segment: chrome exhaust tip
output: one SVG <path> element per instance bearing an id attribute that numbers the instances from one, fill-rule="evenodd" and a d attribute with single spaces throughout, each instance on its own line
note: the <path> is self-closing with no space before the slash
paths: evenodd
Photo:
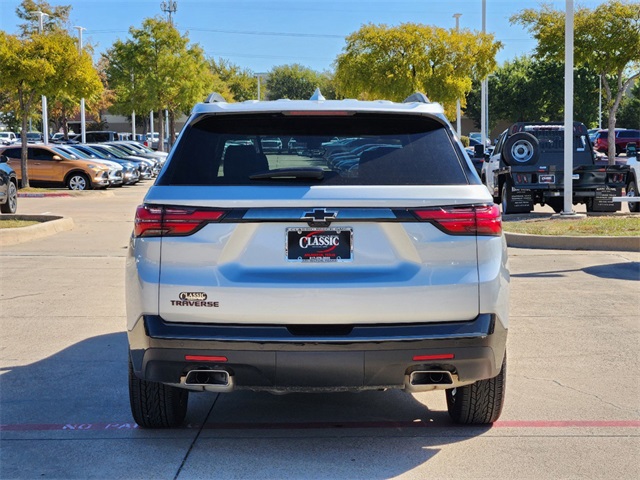
<path id="1" fill-rule="evenodd" d="M 415 371 L 411 373 L 409 381 L 410 385 L 415 386 L 431 385 L 436 386 L 453 386 L 453 378 L 450 372 L 443 370 L 430 370 L 428 371 Z"/>
<path id="2" fill-rule="evenodd" d="M 222 370 L 192 370 L 187 373 L 184 384 L 188 386 L 205 386 L 230 387 L 230 381 L 229 372 Z"/>

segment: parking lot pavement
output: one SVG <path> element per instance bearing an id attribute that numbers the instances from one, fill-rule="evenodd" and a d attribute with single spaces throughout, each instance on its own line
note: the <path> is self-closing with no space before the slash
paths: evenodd
<path id="1" fill-rule="evenodd" d="M 638 299 L 640 253 L 600 251 L 592 252 L 509 249 L 512 284 L 507 397 L 502 418 L 492 427 L 456 427 L 449 422 L 443 393 L 406 394 L 400 391 L 359 393 L 274 395 L 251 392 L 191 395 L 186 428 L 155 432 L 136 428 L 128 408 L 124 295 L 124 262 L 135 206 L 143 199 L 144 187 L 116 189 L 113 196 L 90 195 L 65 198 L 20 198 L 20 213 L 54 213 L 73 217 L 75 228 L 54 236 L 0 249 L 0 478 L 320 478 L 510 478 L 640 478 L 640 303 Z"/>

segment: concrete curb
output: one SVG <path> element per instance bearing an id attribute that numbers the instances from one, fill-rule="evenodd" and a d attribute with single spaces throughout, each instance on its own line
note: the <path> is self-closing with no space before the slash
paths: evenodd
<path id="1" fill-rule="evenodd" d="M 53 235 L 60 232 L 70 230 L 75 226 L 72 218 L 52 215 L 17 215 L 2 215 L 3 220 L 27 220 L 42 222 L 38 224 L 25 227 L 15 228 L 4 228 L 0 229 L 0 246 L 5 246 L 14 245 Z"/>
<path id="2" fill-rule="evenodd" d="M 508 247 L 540 249 L 577 250 L 629 251 L 640 252 L 640 237 L 635 236 L 625 237 L 599 236 L 600 237 L 586 236 L 551 236 L 524 234 L 505 232 Z"/>

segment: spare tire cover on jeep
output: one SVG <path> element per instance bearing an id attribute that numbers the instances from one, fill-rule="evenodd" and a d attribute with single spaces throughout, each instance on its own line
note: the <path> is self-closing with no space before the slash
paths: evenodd
<path id="1" fill-rule="evenodd" d="M 505 142 L 503 149 L 503 159 L 506 164 L 511 166 L 518 165 L 535 165 L 539 159 L 540 151 L 538 139 L 532 134 L 524 132 L 519 132 L 510 136 Z"/>

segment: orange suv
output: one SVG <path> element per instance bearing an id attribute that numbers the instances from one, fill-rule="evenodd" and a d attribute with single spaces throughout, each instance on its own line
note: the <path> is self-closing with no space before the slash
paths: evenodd
<path id="1" fill-rule="evenodd" d="M 109 184 L 109 168 L 105 165 L 86 159 L 72 158 L 63 151 L 55 147 L 40 145 L 28 148 L 28 169 L 30 182 L 63 185 L 72 190 L 82 190 L 100 188 L 106 188 Z M 13 146 L 0 149 L 0 154 L 8 157 L 10 166 L 14 169 L 19 180 L 22 180 L 21 163 L 21 147 Z"/>

